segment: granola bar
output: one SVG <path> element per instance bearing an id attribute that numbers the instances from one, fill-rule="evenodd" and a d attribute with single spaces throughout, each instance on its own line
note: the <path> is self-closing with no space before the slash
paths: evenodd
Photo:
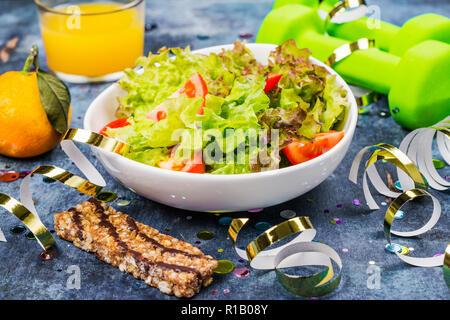
<path id="1" fill-rule="evenodd" d="M 204 254 L 197 248 L 185 242 L 164 234 L 153 228 L 138 222 L 128 215 L 118 211 L 104 203 L 92 198 L 68 210 L 55 215 L 55 229 L 59 237 L 72 242 L 76 246 L 86 251 L 94 253 L 97 258 L 119 268 L 123 272 L 131 273 L 135 278 L 144 280 L 148 285 L 156 287 L 163 293 L 180 297 L 191 297 L 200 291 L 201 287 L 209 285 L 212 281 L 213 270 L 217 267 L 217 261 L 210 256 Z"/>

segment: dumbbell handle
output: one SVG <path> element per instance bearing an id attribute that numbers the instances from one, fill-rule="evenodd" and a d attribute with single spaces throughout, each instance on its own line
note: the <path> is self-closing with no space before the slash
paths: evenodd
<path id="1" fill-rule="evenodd" d="M 391 84 L 390 80 L 394 77 L 396 67 L 401 59 L 398 57 L 375 48 L 358 50 L 334 65 L 333 68 L 347 81 L 352 84 L 368 88 L 381 93 L 386 94 L 390 91 Z M 326 61 L 333 53 L 335 49 L 350 42 L 341 39 L 319 34 L 313 31 L 307 31 L 295 38 L 299 47 L 308 47 L 311 51 L 314 57 L 322 61 Z"/>

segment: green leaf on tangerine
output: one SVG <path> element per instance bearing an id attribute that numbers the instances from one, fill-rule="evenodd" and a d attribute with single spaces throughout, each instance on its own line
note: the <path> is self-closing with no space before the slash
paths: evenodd
<path id="1" fill-rule="evenodd" d="M 54 129 L 61 134 L 65 134 L 68 128 L 68 116 L 71 98 L 70 93 L 66 85 L 60 80 L 51 74 L 40 69 L 37 73 L 37 81 L 40 94 L 40 99 L 49 120 Z"/>

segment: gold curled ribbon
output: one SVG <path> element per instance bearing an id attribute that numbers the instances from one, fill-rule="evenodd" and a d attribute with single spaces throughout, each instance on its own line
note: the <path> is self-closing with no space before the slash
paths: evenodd
<path id="1" fill-rule="evenodd" d="M 316 232 L 308 217 L 295 217 L 268 229 L 248 244 L 246 251 L 239 249 L 236 245 L 237 238 L 239 233 L 242 228 L 249 220 L 248 218 L 242 218 L 234 219 L 231 223 L 228 232 L 231 239 L 235 245 L 235 250 L 239 256 L 249 261 L 252 268 L 265 270 L 274 269 L 278 280 L 282 286 L 290 292 L 297 295 L 306 297 L 321 296 L 331 292 L 339 285 L 341 277 L 342 262 L 338 254 L 330 247 L 324 244 L 312 242 Z M 308 276 L 299 276 L 288 274 L 280 269 L 298 266 L 307 266 L 309 265 L 321 265 L 325 267 L 322 271 Z M 274 249 L 264 250 L 288 236 L 300 233 L 297 237 L 288 243 Z M 338 265 L 339 269 L 336 277 L 333 268 L 332 260 Z"/>
<path id="2" fill-rule="evenodd" d="M 337 2 L 333 8 L 328 14 L 325 21 L 326 25 L 331 22 L 332 19 L 336 16 L 340 15 L 344 13 L 349 9 L 355 9 L 362 6 L 367 6 L 366 2 L 363 0 L 343 0 L 338 2 Z M 359 16 L 355 16 L 348 20 L 345 21 L 347 22 L 355 20 L 356 20 L 361 17 Z"/>
<path id="3" fill-rule="evenodd" d="M 413 185 L 409 182 L 402 186 L 404 191 L 414 188 L 428 188 L 428 184 L 417 167 L 415 165 L 411 159 L 399 149 L 389 144 L 381 143 L 375 145 L 362 148 L 358 154 L 355 157 L 352 164 L 349 175 L 349 180 L 356 184 L 357 182 L 358 171 L 362 158 L 367 151 L 375 149 L 366 163 L 363 178 L 363 189 L 366 201 L 370 209 L 374 210 L 379 208 L 372 196 L 369 189 L 366 175 L 368 175 L 371 182 L 377 191 L 382 194 L 394 198 L 398 197 L 400 193 L 391 191 L 384 183 L 373 165 L 378 161 L 383 160 L 393 164 L 399 168 L 408 176 L 412 179 Z"/>
<path id="4" fill-rule="evenodd" d="M 55 244 L 55 240 L 51 234 L 46 228 L 43 224 L 40 219 L 18 201 L 6 194 L 0 193 L 0 206 L 7 210 L 19 219 L 34 235 L 39 244 L 46 250 Z"/>
<path id="5" fill-rule="evenodd" d="M 333 65 L 347 57 L 357 50 L 366 50 L 375 47 L 375 40 L 366 38 L 362 38 L 352 43 L 347 43 L 335 49 L 331 55 L 327 58 L 325 62 L 328 66 L 332 67 Z M 355 98 L 358 106 L 363 107 L 379 100 L 379 94 L 373 91 L 369 91 L 368 93 L 357 95 L 355 93 Z"/>
<path id="6" fill-rule="evenodd" d="M 30 180 L 32 175 L 39 174 L 59 182 L 80 192 L 96 198 L 102 191 L 106 184 L 100 174 L 81 152 L 72 142 L 79 142 L 99 148 L 106 151 L 122 155 L 128 152 L 129 148 L 127 144 L 105 136 L 83 129 L 77 129 L 73 128 L 68 130 L 62 139 L 61 144 L 63 150 L 81 171 L 87 176 L 88 180 L 56 166 L 48 165 L 39 166 L 24 177 L 20 186 L 20 196 L 21 202 L 6 194 L 0 193 L 0 206 L 19 218 L 35 237 L 45 251 L 55 244 L 55 240 L 51 234 L 44 226 L 39 217 L 33 202 L 30 186 Z"/>
<path id="7" fill-rule="evenodd" d="M 106 151 L 122 155 L 126 154 L 129 150 L 129 145 L 123 142 L 110 138 L 89 130 L 76 128 L 70 128 L 64 136 L 62 140 L 68 140 L 82 143 L 96 147 Z"/>
<path id="8" fill-rule="evenodd" d="M 384 230 L 385 238 L 391 246 L 391 234 L 393 234 L 402 237 L 411 237 L 420 235 L 428 231 L 433 228 L 440 218 L 441 208 L 438 200 L 425 190 L 416 188 L 407 191 L 403 193 L 398 197 L 392 201 L 386 212 L 384 219 Z M 427 223 L 417 230 L 405 232 L 395 231 L 391 229 L 394 217 L 398 210 L 407 202 L 421 196 L 427 196 L 431 197 L 434 206 L 432 215 Z M 444 256 L 437 256 L 425 258 L 422 258 L 406 256 L 394 251 L 395 254 L 403 261 L 411 265 L 423 267 L 432 267 L 444 265 Z"/>
<path id="9" fill-rule="evenodd" d="M 355 51 L 360 50 L 366 50 L 375 47 L 375 39 L 362 38 L 350 43 L 346 43 L 339 47 L 335 49 L 331 55 L 326 59 L 325 63 L 331 67 L 338 62 L 350 55 Z"/>

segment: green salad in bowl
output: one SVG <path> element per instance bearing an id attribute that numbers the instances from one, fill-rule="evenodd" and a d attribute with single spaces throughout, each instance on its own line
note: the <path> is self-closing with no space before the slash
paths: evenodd
<path id="1" fill-rule="evenodd" d="M 141 57 L 137 62 L 142 68 L 138 70 L 127 70 L 118 85 L 128 94 L 120 98 L 116 114 L 118 119 L 106 125 L 99 133 L 127 142 L 131 146 L 130 151 L 125 157 L 152 166 L 184 172 L 218 174 L 242 174 L 277 169 L 305 162 L 319 156 L 335 146 L 344 137 L 344 132 L 340 131 L 350 105 L 346 92 L 327 68 L 311 62 L 309 49 L 299 49 L 294 40 L 288 40 L 271 52 L 266 64 L 259 63 L 244 43 L 236 41 L 232 49 L 206 55 L 191 53 L 189 48 L 162 48 L 155 54 L 150 53 L 148 57 Z"/>

